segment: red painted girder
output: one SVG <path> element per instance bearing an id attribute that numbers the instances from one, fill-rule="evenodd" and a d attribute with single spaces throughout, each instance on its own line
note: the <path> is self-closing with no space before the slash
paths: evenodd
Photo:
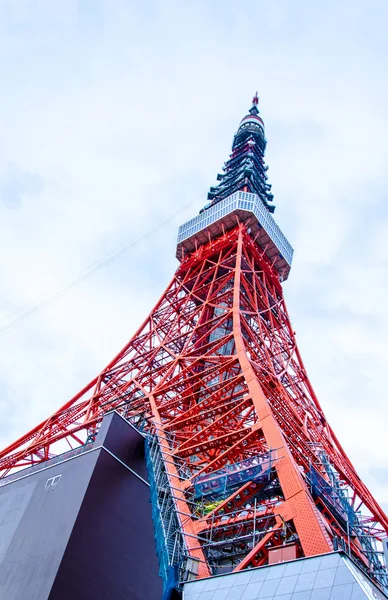
<path id="1" fill-rule="evenodd" d="M 199 519 L 196 523 L 196 531 L 199 533 L 213 530 L 219 528 L 226 528 L 243 523 L 246 521 L 251 522 L 255 517 L 255 512 L 253 508 L 243 510 L 244 514 L 238 514 L 240 513 L 232 514 L 218 515 L 210 519 L 206 517 L 206 519 Z M 266 519 L 275 515 L 275 507 L 268 506 L 261 512 L 258 505 L 256 513 L 257 524 Z"/>
<path id="2" fill-rule="evenodd" d="M 188 447 L 207 441 L 211 435 L 216 434 L 220 431 L 219 427 L 225 428 L 223 427 L 230 425 L 230 419 L 235 417 L 244 409 L 252 405 L 252 402 L 250 398 L 244 398 L 237 404 L 233 406 L 227 411 L 224 412 L 213 421 L 198 432 L 193 432 L 192 436 L 180 445 L 179 452 L 180 453 Z"/>
<path id="3" fill-rule="evenodd" d="M 204 400 L 185 411 L 182 416 L 177 417 L 168 423 L 166 427 L 166 431 L 182 429 L 187 426 L 195 426 L 204 421 L 212 420 L 216 417 L 223 414 L 230 409 L 237 406 L 241 401 L 241 391 L 235 394 L 236 397 L 228 401 L 221 405 L 219 397 L 216 397 Z"/>
<path id="4" fill-rule="evenodd" d="M 237 572 L 242 570 L 250 566 L 254 567 L 258 566 L 257 556 L 262 552 L 267 553 L 266 547 L 270 541 L 276 534 L 282 530 L 283 526 L 281 519 L 277 516 L 275 527 L 263 537 L 240 563 L 236 567 L 233 572 Z"/>
<path id="5" fill-rule="evenodd" d="M 175 452 L 177 456 L 183 458 L 199 453 L 203 452 L 207 452 L 211 449 L 218 448 L 216 449 L 225 448 L 225 445 L 232 443 L 235 443 L 241 440 L 252 430 L 243 428 L 241 430 L 227 433 L 213 439 L 207 440 L 201 443 L 194 444 L 194 445 L 184 449 L 181 451 L 179 447 Z"/>

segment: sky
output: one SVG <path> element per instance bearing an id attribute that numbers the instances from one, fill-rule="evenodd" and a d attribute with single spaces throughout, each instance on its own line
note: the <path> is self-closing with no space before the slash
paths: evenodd
<path id="1" fill-rule="evenodd" d="M 295 249 L 292 273 L 283 288 L 299 346 L 312 383 L 329 420 L 358 471 L 384 509 L 388 511 L 387 391 L 385 381 L 388 370 L 388 204 L 388 126 L 387 39 L 388 5 L 385 0 L 312 2 L 308 0 L 246 0 L 242 3 L 225 0 L 147 0 L 0 0 L 0 285 L 0 447 L 4 447 L 53 412 L 100 372 L 138 328 L 171 280 L 178 263 L 175 257 L 177 227 L 206 204 L 207 191 L 227 158 L 238 123 L 249 109 L 254 91 L 259 90 L 261 115 L 266 125 L 268 174 L 276 204 L 275 218 Z M 128 245 L 119 258 L 30 314 L 26 313 Z"/>

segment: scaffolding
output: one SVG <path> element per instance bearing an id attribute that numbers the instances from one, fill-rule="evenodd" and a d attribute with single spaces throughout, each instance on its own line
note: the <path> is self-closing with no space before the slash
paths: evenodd
<path id="1" fill-rule="evenodd" d="M 363 553 L 366 557 L 373 575 L 386 590 L 388 586 L 388 574 L 381 560 L 382 553 L 376 548 L 376 538 L 368 522 L 370 518 L 362 516 L 360 512 L 355 510 L 349 499 L 348 489 L 341 481 L 338 473 L 330 461 L 326 453 L 321 446 L 317 449 L 317 443 L 315 446 L 320 462 L 315 467 L 311 464 L 307 476 L 312 495 L 321 499 L 324 504 L 328 507 L 341 525 L 347 536 L 347 548 L 344 540 L 338 539 L 337 544 L 345 551 L 352 556 L 350 540 L 356 538 Z M 365 571 L 365 565 L 358 561 L 357 562 L 361 569 Z M 368 575 L 372 574 L 367 570 Z"/>
<path id="2" fill-rule="evenodd" d="M 217 501 L 230 494 L 233 489 L 240 486 L 248 481 L 269 480 L 274 458 L 272 451 L 267 452 L 234 464 L 228 465 L 221 469 L 194 479 L 194 500 L 205 497 L 217 502 Z"/>
<path id="3" fill-rule="evenodd" d="M 186 581 L 189 568 L 189 559 L 180 528 L 170 487 L 157 434 L 148 434 L 145 440 L 145 457 L 149 478 L 152 509 L 152 516 L 154 524 L 154 534 L 159 565 L 159 574 L 163 581 L 163 600 L 168 600 L 174 588 L 182 581 Z"/>

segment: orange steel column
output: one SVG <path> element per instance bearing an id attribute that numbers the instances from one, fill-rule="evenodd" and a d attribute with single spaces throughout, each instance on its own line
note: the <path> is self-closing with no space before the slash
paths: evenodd
<path id="1" fill-rule="evenodd" d="M 255 409 L 259 418 L 259 425 L 263 432 L 269 448 L 276 449 L 280 457 L 276 464 L 276 468 L 282 488 L 286 503 L 285 520 L 293 519 L 305 554 L 307 556 L 329 552 L 332 550 L 332 544 L 317 515 L 315 508 L 303 482 L 297 466 L 286 445 L 280 429 L 274 417 L 258 380 L 247 357 L 245 345 L 241 334 L 240 317 L 241 256 L 242 252 L 242 229 L 241 226 L 238 239 L 235 273 L 233 307 L 233 329 L 238 357 Z"/>
<path id="2" fill-rule="evenodd" d="M 198 561 L 198 577 L 207 577 L 211 575 L 205 556 L 198 540 L 198 536 L 194 528 L 190 510 L 188 506 L 178 473 L 169 450 L 169 445 L 168 440 L 161 422 L 160 416 L 153 396 L 149 394 L 150 405 L 154 416 L 153 421 L 159 441 L 159 444 L 163 458 L 166 471 L 168 475 L 169 482 L 176 509 L 176 512 L 183 536 L 190 556 Z"/>

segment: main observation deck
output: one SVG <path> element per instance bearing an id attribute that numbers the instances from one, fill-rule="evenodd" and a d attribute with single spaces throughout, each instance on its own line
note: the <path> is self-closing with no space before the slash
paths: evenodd
<path id="1" fill-rule="evenodd" d="M 280 275 L 281 280 L 286 280 L 290 271 L 293 254 L 293 248 L 257 194 L 238 191 L 207 209 L 181 226 L 178 231 L 177 258 L 182 261 L 186 253 L 190 253 L 209 241 L 222 235 L 224 231 L 231 230 L 240 222 L 244 222 L 250 228 L 250 232 L 256 243 L 263 251 Z"/>

